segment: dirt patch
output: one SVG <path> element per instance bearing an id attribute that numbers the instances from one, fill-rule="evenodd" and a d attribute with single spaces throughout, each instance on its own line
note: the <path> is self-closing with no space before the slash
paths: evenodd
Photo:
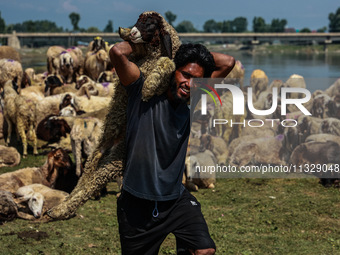
<path id="1" fill-rule="evenodd" d="M 25 231 L 17 233 L 17 236 L 20 238 L 25 240 L 25 239 L 29 238 L 36 239 L 34 240 L 39 241 L 45 238 L 47 238 L 49 237 L 47 233 L 42 231 L 37 231 L 31 230 L 29 231 Z"/>

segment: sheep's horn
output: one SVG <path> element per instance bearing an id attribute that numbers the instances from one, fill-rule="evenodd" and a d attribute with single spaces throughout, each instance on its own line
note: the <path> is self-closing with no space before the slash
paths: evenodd
<path id="1" fill-rule="evenodd" d="M 130 35 L 131 29 L 129 28 L 125 28 L 119 27 L 119 33 L 120 37 L 124 40 L 127 41 L 131 38 L 129 37 Z"/>

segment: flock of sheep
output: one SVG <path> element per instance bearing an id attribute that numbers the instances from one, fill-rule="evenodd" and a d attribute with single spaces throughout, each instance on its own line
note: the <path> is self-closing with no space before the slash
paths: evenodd
<path id="1" fill-rule="evenodd" d="M 252 90 L 252 100 L 254 108 L 258 110 L 265 110 L 270 109 L 274 102 L 273 87 L 278 89 L 278 106 L 274 112 L 265 116 L 253 114 L 246 103 L 244 115 L 233 115 L 233 99 L 231 91 L 226 91 L 221 95 L 222 105 L 215 107 L 213 101 L 208 106 L 208 112 L 206 116 L 201 115 L 199 106 L 195 109 L 198 114 L 194 114 L 189 150 L 190 157 L 187 158 L 187 177 L 192 181 L 191 188 L 196 190 L 200 187 L 214 187 L 217 172 L 201 171 L 199 169 L 207 169 L 211 166 L 225 166 L 259 170 L 259 166 L 277 166 L 282 167 L 287 166 L 290 170 L 279 176 L 288 177 L 290 173 L 306 174 L 320 178 L 320 182 L 325 186 L 338 185 L 340 176 L 340 78 L 325 90 L 316 90 L 311 95 L 311 99 L 303 105 L 312 115 L 305 115 L 295 104 L 287 105 L 287 111 L 286 115 L 281 115 L 280 93 L 282 88 L 289 87 L 308 89 L 308 85 L 302 76 L 294 74 L 285 81 L 275 79 L 270 85 L 267 75 L 261 69 L 253 70 L 250 80 L 250 86 Z M 241 74 L 237 79 L 225 79 L 223 83 L 239 83 L 243 84 L 242 69 L 236 65 L 232 73 Z M 294 99 L 303 98 L 303 93 L 288 93 L 288 98 Z M 226 121 L 221 125 L 213 124 L 215 119 Z M 247 100 L 247 91 L 244 87 L 245 103 Z M 224 177 L 232 176 L 227 173 Z M 251 175 L 260 177 L 260 175 Z"/>
<path id="2" fill-rule="evenodd" d="M 122 142 L 124 135 L 126 96 L 119 86 L 107 54 L 109 47 L 101 38 L 95 37 L 85 52 L 76 47 L 67 49 L 57 46 L 50 47 L 47 51 L 47 73 L 36 74 L 32 68 L 22 69 L 19 53 L 7 46 L 0 46 L 0 78 L 2 114 L 0 126 L 8 127 L 0 132 L 1 138 L 7 138 L 5 142 L 6 146 L 0 146 L 0 166 L 12 166 L 20 164 L 20 155 L 17 148 L 25 158 L 28 152 L 28 141 L 32 140 L 33 154 L 38 154 L 38 139 L 46 142 L 45 147 L 51 148 L 45 163 L 40 167 L 22 169 L 0 175 L 0 220 L 7 220 L 17 217 L 29 219 L 41 218 L 48 209 L 53 208 L 48 215 L 54 218 L 68 218 L 75 213 L 76 209 L 114 177 L 120 176 L 123 168 L 124 147 Z M 269 164 L 275 165 L 332 164 L 340 164 L 340 79 L 324 91 L 315 91 L 310 101 L 303 105 L 313 116 L 306 116 L 293 105 L 288 105 L 288 114 L 281 116 L 280 107 L 269 116 L 256 116 L 249 111 L 242 115 L 232 115 L 232 97 L 230 92 L 226 91 L 221 95 L 222 107 L 208 106 L 209 115 L 193 120 L 185 174 L 182 182 L 190 189 L 214 188 L 216 176 L 210 173 L 198 173 L 194 171 L 196 166 L 213 165 L 228 165 L 239 166 Z M 135 27 L 142 34 L 155 34 L 136 48 L 145 53 L 133 59 L 145 76 L 142 99 L 147 100 L 154 95 L 165 91 L 174 66 L 171 60 L 181 43 L 174 29 L 157 13 L 147 12 L 140 15 Z M 308 88 L 302 76 L 293 75 L 286 81 L 275 80 L 270 85 L 267 76 L 262 70 L 253 70 L 249 85 L 253 88 L 253 105 L 257 110 L 269 109 L 273 103 L 273 88 L 293 87 Z M 238 82 L 243 89 L 244 68 L 238 60 L 233 70 L 226 78 L 225 83 Z M 214 119 L 223 119 L 239 123 L 265 123 L 269 119 L 271 124 L 255 128 L 249 125 L 212 125 Z M 12 131 L 17 130 L 17 136 L 22 142 L 23 148 L 8 147 L 12 144 Z M 338 173 L 321 179 L 324 184 L 334 183 L 338 177 Z M 286 127 L 281 124 L 286 119 L 294 119 L 297 124 L 292 127 Z M 150 19 L 158 21 L 159 26 L 155 27 L 141 26 L 142 22 L 149 24 Z M 172 42 L 169 48 L 160 35 L 169 35 L 167 40 Z M 123 40 L 130 30 L 122 30 L 121 35 Z M 68 152 L 73 152 L 75 163 L 69 158 Z M 299 94 L 290 93 L 291 98 L 300 98 Z"/>
<path id="3" fill-rule="evenodd" d="M 57 46 L 50 47 L 47 51 L 47 72 L 36 75 L 32 67 L 23 70 L 19 53 L 9 46 L 0 46 L 0 52 L 1 102 L 1 137 L 4 141 L 6 146 L 0 145 L 0 157 L 1 166 L 14 166 L 19 164 L 21 157 L 27 157 L 29 140 L 31 143 L 34 155 L 38 155 L 38 139 L 46 142 L 42 147 L 50 148 L 52 155 L 59 155 L 59 159 L 49 154 L 44 165 L 38 168 L 27 168 L 0 175 L 0 191 L 4 200 L 0 201 L 1 213 L 8 219 L 13 215 L 24 218 L 30 218 L 27 213 L 23 214 L 22 202 L 27 205 L 35 218 L 40 218 L 43 212 L 64 200 L 67 195 L 74 189 L 81 174 L 83 163 L 97 146 L 102 130 L 103 122 L 106 115 L 114 90 L 113 84 L 114 74 L 107 54 L 108 46 L 101 38 L 96 37 L 90 44 L 84 58 L 82 50 L 76 47 L 67 49 Z M 16 195 L 16 206 L 7 206 L 15 203 L 3 203 L 11 197 L 6 191 Z M 16 131 L 17 140 L 22 142 L 22 148 L 15 146 L 12 132 Z M 66 155 L 71 152 L 74 154 L 75 163 Z M 60 162 L 67 156 L 67 168 Z M 57 183 L 67 183 L 73 183 L 63 188 Z M 58 165 L 57 170 L 53 173 L 53 162 Z"/>

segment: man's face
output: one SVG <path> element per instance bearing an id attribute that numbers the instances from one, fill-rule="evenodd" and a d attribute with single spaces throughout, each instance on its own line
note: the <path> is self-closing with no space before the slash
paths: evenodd
<path id="1" fill-rule="evenodd" d="M 190 98 L 190 83 L 191 85 L 190 79 L 193 78 L 203 78 L 204 74 L 204 69 L 199 64 L 195 63 L 188 63 L 188 64 L 182 67 L 178 68 L 175 72 L 175 85 L 176 85 L 174 93 L 175 98 L 185 102 L 188 102 Z"/>

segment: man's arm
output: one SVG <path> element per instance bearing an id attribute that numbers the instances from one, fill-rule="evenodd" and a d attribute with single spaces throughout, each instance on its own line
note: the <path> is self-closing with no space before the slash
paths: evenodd
<path id="1" fill-rule="evenodd" d="M 133 51 L 131 46 L 129 42 L 123 41 L 125 42 L 118 43 L 116 44 L 110 49 L 109 54 L 111 62 L 112 62 L 118 76 L 122 85 L 126 86 L 136 81 L 140 76 L 140 71 L 138 67 L 134 63 L 129 61 L 128 57 L 132 52 Z"/>
<path id="2" fill-rule="evenodd" d="M 211 53 L 213 56 L 217 70 L 216 70 L 212 73 L 211 78 L 225 78 L 230 72 L 233 68 L 235 64 L 235 60 L 232 56 L 220 53 L 212 52 Z"/>

